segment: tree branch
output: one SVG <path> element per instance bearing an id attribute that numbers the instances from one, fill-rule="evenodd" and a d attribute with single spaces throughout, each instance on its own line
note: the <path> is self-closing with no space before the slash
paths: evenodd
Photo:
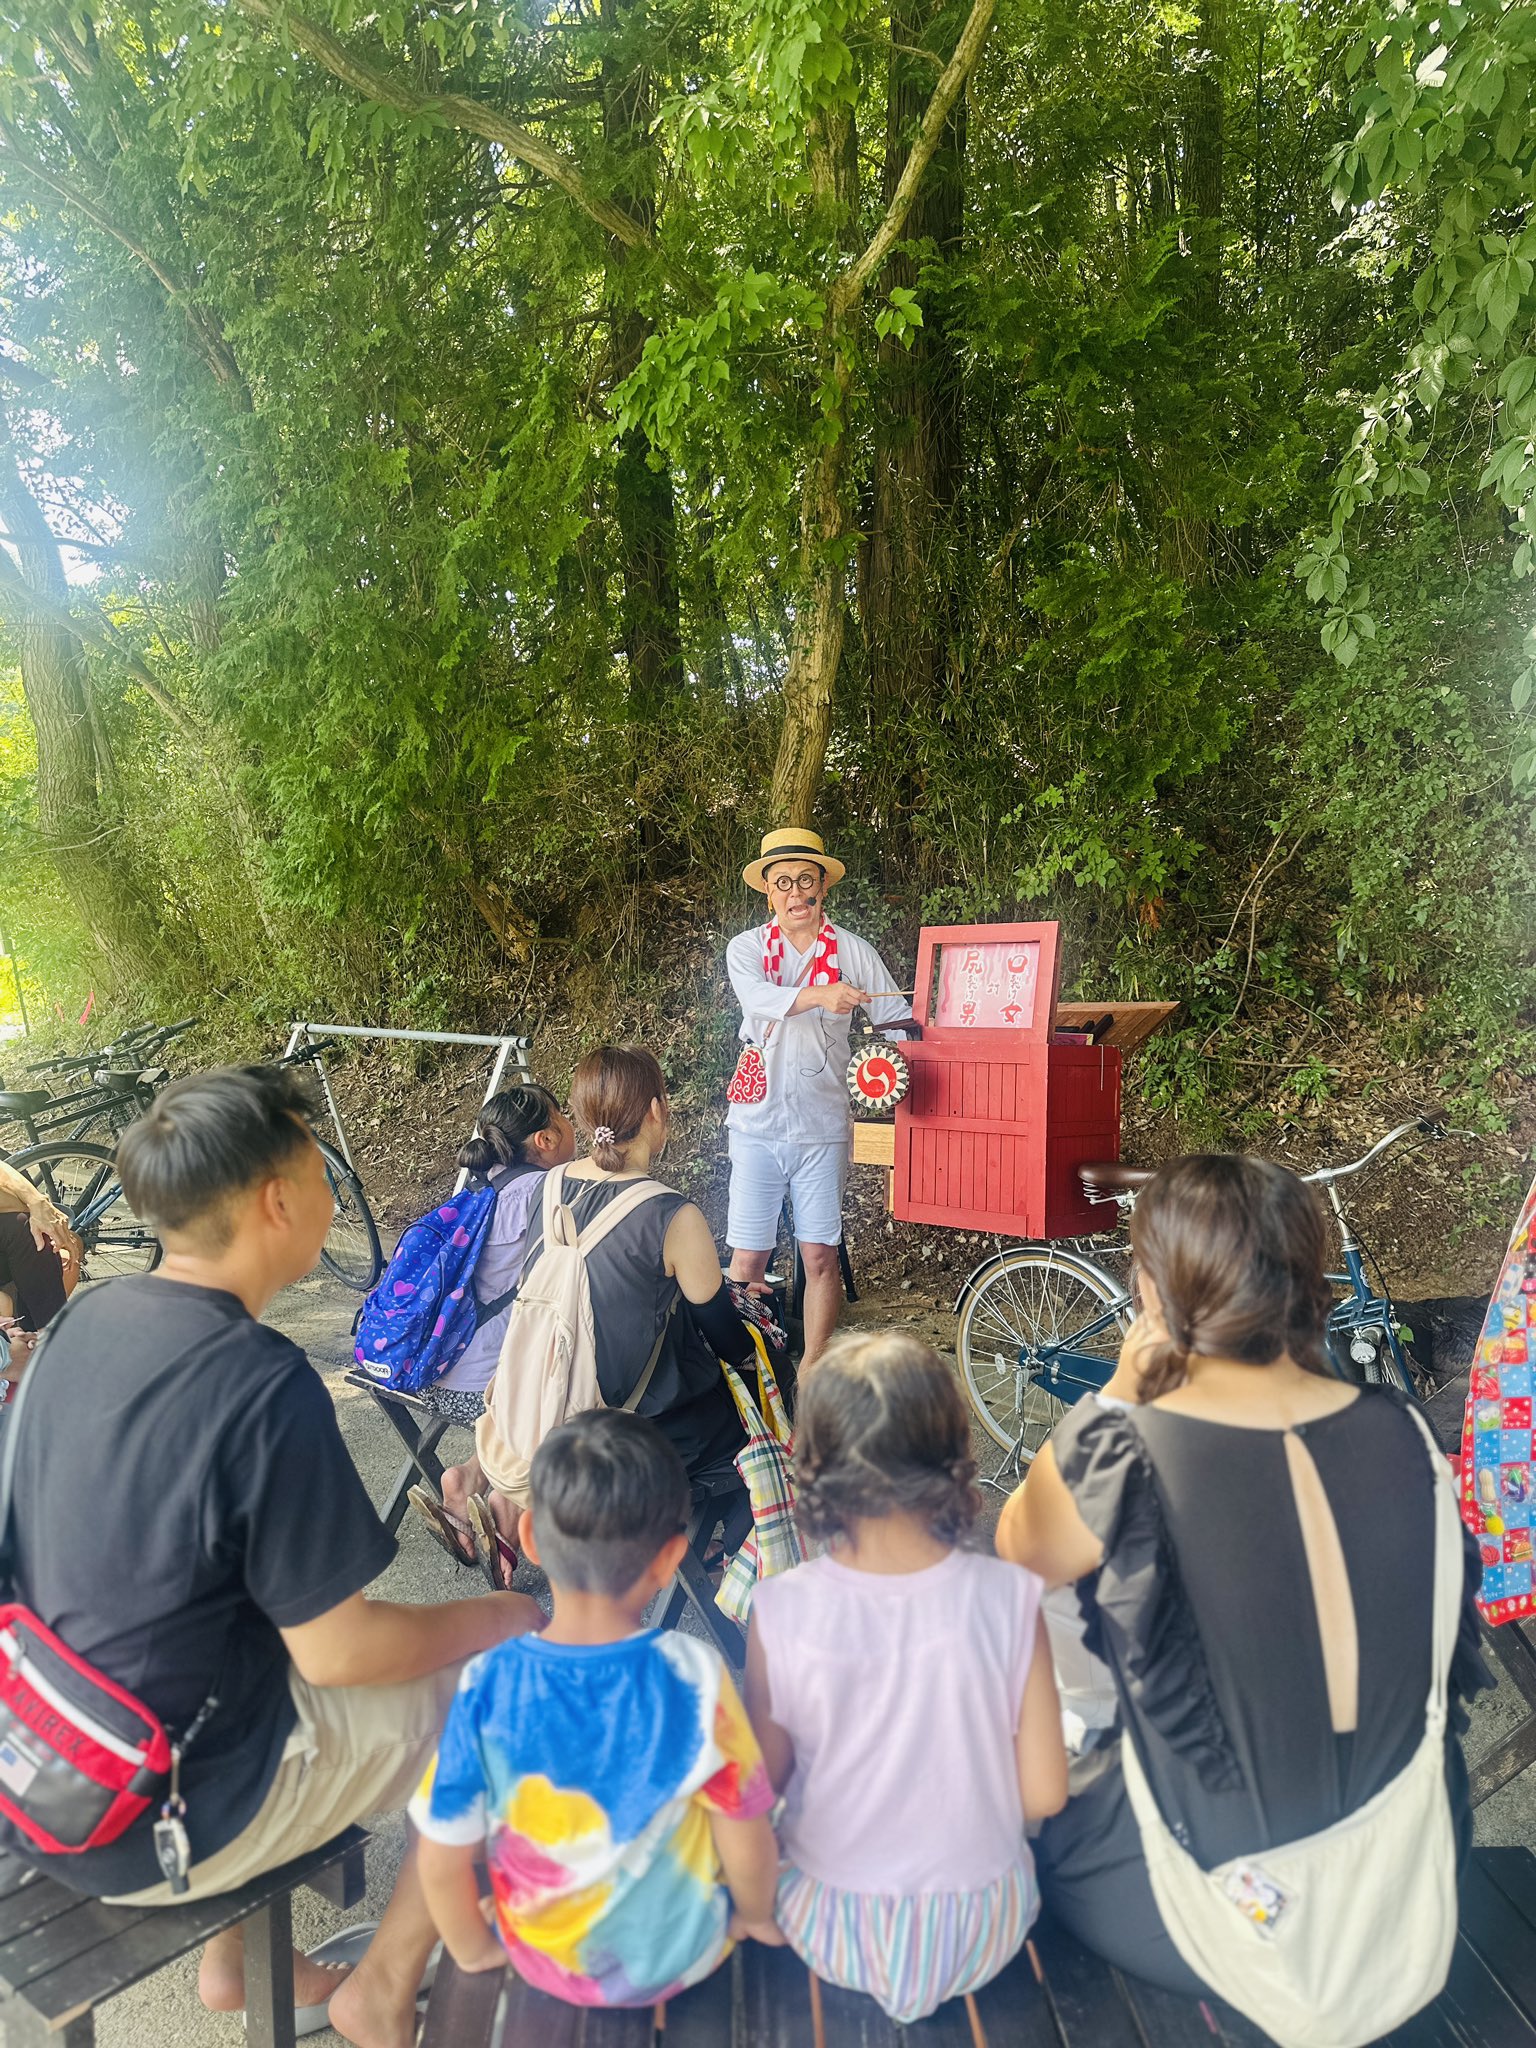
<path id="1" fill-rule="evenodd" d="M 955 49 L 934 90 L 886 214 L 865 250 L 834 284 L 829 303 L 834 318 L 852 310 L 898 240 L 955 103 L 979 59 L 996 11 L 996 0 L 975 0 Z"/>
<path id="2" fill-rule="evenodd" d="M 238 0 L 243 11 L 269 25 L 359 94 L 410 116 L 435 114 L 449 126 L 480 136 L 555 184 L 590 218 L 626 248 L 656 257 L 666 272 L 696 296 L 697 287 L 664 257 L 652 233 L 615 202 L 592 190 L 570 158 L 487 104 L 455 93 L 424 94 L 354 54 L 332 32 L 271 0 Z"/>
<path id="3" fill-rule="evenodd" d="M 23 619 L 28 615 L 69 635 L 85 648 L 106 655 L 122 664 L 169 719 L 190 738 L 202 745 L 207 740 L 199 721 L 170 694 L 141 659 L 125 646 L 99 614 L 90 626 L 66 607 L 55 603 L 44 594 L 29 587 L 5 548 L 0 546 L 0 603 L 8 600 Z M 18 545 L 6 535 L 10 545 Z"/>
<path id="4" fill-rule="evenodd" d="M 189 288 L 90 195 L 26 153 L 10 123 L 0 121 L 0 165 L 10 163 L 28 177 L 47 188 L 127 250 L 160 284 L 169 298 L 181 306 L 196 336 L 205 359 L 218 381 L 245 393 L 237 363 L 217 325 L 194 302 Z"/>

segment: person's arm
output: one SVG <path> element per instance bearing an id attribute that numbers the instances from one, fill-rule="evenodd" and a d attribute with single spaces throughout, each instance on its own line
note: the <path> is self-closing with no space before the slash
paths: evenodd
<path id="1" fill-rule="evenodd" d="M 1005 1505 L 997 1528 L 995 1545 L 998 1556 L 1034 1571 L 1051 1587 L 1074 1582 L 1102 1562 L 1103 1545 L 1084 1522 L 1057 1467 L 1052 1446 L 1048 1442 L 1033 1461 L 1025 1482 L 1015 1490 Z"/>
<path id="2" fill-rule="evenodd" d="M 1024 1814 L 1027 1820 L 1042 1820 L 1061 1811 L 1068 1798 L 1068 1767 L 1061 1720 L 1061 1710 L 1048 1634 L 1043 1616 L 1036 1614 L 1033 1648 L 1016 1737 L 1017 1769 Z"/>
<path id="3" fill-rule="evenodd" d="M 712 1836 L 734 1912 L 732 1934 L 748 1936 L 771 1945 L 782 1945 L 784 1938 L 773 1921 L 778 1869 L 778 1849 L 772 1825 L 766 1814 L 750 1819 L 731 1818 L 713 1810 L 709 1816 Z"/>
<path id="4" fill-rule="evenodd" d="M 317 1618 L 279 1630 L 297 1671 L 308 1683 L 323 1688 L 406 1682 L 465 1660 L 510 1637 L 537 1630 L 545 1624 L 542 1611 L 531 1597 L 508 1592 L 432 1605 L 415 1605 L 369 1599 L 360 1591 Z"/>
<path id="5" fill-rule="evenodd" d="M 52 1246 L 66 1266 L 80 1257 L 80 1241 L 71 1228 L 68 1219 L 51 1201 L 44 1190 L 35 1186 L 9 1165 L 0 1162 L 0 1212 L 27 1214 L 35 1245 L 40 1250 Z"/>
<path id="6" fill-rule="evenodd" d="M 772 1718 L 770 1685 L 761 1635 L 755 1621 L 749 1621 L 743 1692 L 744 1703 L 774 1791 L 779 1795 L 784 1792 L 794 1769 L 794 1750 L 791 1736 Z"/>
<path id="7" fill-rule="evenodd" d="M 771 982 L 763 969 L 761 935 L 755 930 L 735 937 L 727 948 L 726 965 L 733 992 L 754 1035 L 761 1037 L 770 1025 L 780 1021 L 802 1008 L 798 998 L 809 992 Z"/>
<path id="8" fill-rule="evenodd" d="M 856 950 L 853 962 L 858 976 L 872 993 L 860 997 L 871 1023 L 878 1028 L 902 1026 L 920 1038 L 921 1026 L 907 998 L 880 993 L 896 989 L 896 978 L 879 954 L 864 941 L 855 941 Z"/>
<path id="9" fill-rule="evenodd" d="M 663 1270 L 676 1279 L 686 1300 L 697 1306 L 711 1303 L 723 1290 L 719 1252 L 707 1222 L 697 1205 L 685 1203 L 676 1210 L 667 1227 L 663 1242 Z"/>
<path id="10" fill-rule="evenodd" d="M 473 1867 L 484 1846 L 450 1844 L 421 1837 L 418 1846 L 419 1869 L 422 1887 L 431 1920 L 456 1966 L 467 1973 L 481 1973 L 505 1967 L 508 1955 L 490 1925 L 478 1893 Z"/>

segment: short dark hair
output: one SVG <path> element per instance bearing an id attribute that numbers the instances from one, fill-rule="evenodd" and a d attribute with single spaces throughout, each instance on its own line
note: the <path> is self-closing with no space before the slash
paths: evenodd
<path id="1" fill-rule="evenodd" d="M 938 1540 L 955 1544 L 969 1532 L 979 1510 L 967 1409 L 954 1374 L 933 1348 L 907 1333 L 849 1333 L 833 1341 L 799 1383 L 794 1464 L 798 1520 L 805 1535 L 822 1542 L 848 1533 L 853 1521 L 905 1511 L 921 1519 Z"/>
<path id="2" fill-rule="evenodd" d="M 601 1409 L 580 1413 L 551 1431 L 532 1458 L 529 1477 L 530 1503 L 540 1561 L 554 1586 L 617 1597 L 633 1586 L 666 1542 L 687 1527 L 690 1485 L 681 1456 L 653 1422 L 629 1411 Z"/>
<path id="3" fill-rule="evenodd" d="M 1169 1334 L 1144 1354 L 1137 1395 L 1147 1402 L 1183 1383 L 1190 1354 L 1210 1355 L 1262 1366 L 1287 1355 L 1304 1369 L 1327 1376 L 1326 1325 L 1334 1300 L 1326 1275 L 1328 1237 L 1323 1214 L 1311 1188 L 1290 1170 L 1270 1161 L 1239 1154 L 1196 1154 L 1168 1164 L 1139 1192 L 1129 1231 L 1136 1262 L 1155 1285 Z"/>
<path id="4" fill-rule="evenodd" d="M 171 1082 L 118 1142 L 116 1163 L 126 1198 L 136 1213 L 158 1231 L 183 1232 L 201 1225 L 210 1242 L 220 1248 L 229 1241 L 230 1227 L 224 1209 L 230 1198 L 278 1174 L 312 1138 L 306 1121 L 315 1111 L 309 1091 L 297 1070 L 267 1065 L 218 1068 Z"/>

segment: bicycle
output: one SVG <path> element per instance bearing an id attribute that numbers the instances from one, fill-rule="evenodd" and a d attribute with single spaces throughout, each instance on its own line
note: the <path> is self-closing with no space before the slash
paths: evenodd
<path id="1" fill-rule="evenodd" d="M 955 1306 L 960 1319 L 956 1350 L 967 1397 L 985 1433 L 1006 1453 L 999 1472 L 981 1483 L 1009 1490 L 1070 1405 L 1108 1382 L 1136 1308 L 1130 1290 L 1079 1248 L 1039 1243 L 1003 1247 L 969 1274 Z M 1336 1288 L 1345 1290 L 1328 1321 L 1328 1355 L 1338 1376 L 1365 1384 L 1384 1383 L 1417 1397 L 1391 1298 L 1369 1285 L 1364 1251 L 1343 1210 L 1336 1183 L 1358 1172 L 1410 1134 L 1435 1143 L 1451 1135 L 1440 1125 L 1422 1117 L 1395 1128 L 1354 1162 L 1301 1176 L 1324 1190 L 1338 1227 L 1343 1270 L 1327 1275 Z M 1077 1169 L 1089 1202 L 1115 1203 L 1124 1222 L 1153 1170 L 1113 1163 Z M 1124 1257 L 1124 1240 L 1111 1250 Z"/>
<path id="2" fill-rule="evenodd" d="M 335 1205 L 335 1215 L 321 1255 L 322 1263 L 346 1286 L 364 1294 L 371 1290 L 383 1272 L 384 1259 L 379 1231 L 346 1145 L 345 1136 L 323 1063 L 323 1053 L 337 1048 L 335 1040 L 306 1038 L 304 1043 L 275 1063 L 286 1068 L 313 1063 L 341 1150 L 315 1133 Z"/>
<path id="3" fill-rule="evenodd" d="M 153 1270 L 163 1252 L 152 1226 L 132 1210 L 115 1169 L 115 1145 L 72 1137 L 32 1145 L 9 1156 L 7 1163 L 45 1191 L 82 1241 L 82 1281 Z M 346 1286 L 366 1293 L 382 1272 L 383 1258 L 377 1227 L 350 1160 L 316 1135 L 336 1210 L 320 1261 Z M 148 1107 L 169 1078 L 168 1069 L 157 1067 L 127 1071 L 102 1068 L 94 1079 L 113 1140 Z M 278 1063 L 285 1065 L 317 1064 L 327 1042 L 318 1041 Z M 147 1031 L 149 1049 L 190 1028 L 195 1019 Z M 7 1108 L 7 1098 L 0 1094 L 0 1114 Z"/>
<path id="4" fill-rule="evenodd" d="M 75 1056 L 62 1056 L 30 1066 L 25 1072 L 68 1081 L 84 1073 L 91 1076 L 89 1084 L 58 1095 L 45 1088 L 0 1091 L 0 1122 L 19 1124 L 30 1147 L 52 1136 L 102 1143 L 114 1139 L 143 1107 L 137 1083 L 151 1078 L 150 1060 L 175 1038 L 194 1028 L 200 1019 L 188 1018 L 166 1027 L 142 1026 L 97 1051 Z"/>

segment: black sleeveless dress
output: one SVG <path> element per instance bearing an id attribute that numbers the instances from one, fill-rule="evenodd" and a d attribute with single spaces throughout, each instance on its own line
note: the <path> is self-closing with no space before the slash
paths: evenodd
<path id="1" fill-rule="evenodd" d="M 718 1359 L 696 1327 L 678 1285 L 664 1270 L 664 1241 L 668 1225 L 688 1198 L 670 1189 L 640 1205 L 595 1246 L 587 1259 L 600 1391 L 607 1406 L 621 1407 L 639 1380 L 663 1323 L 667 1326 L 656 1369 L 636 1411 L 654 1421 L 679 1452 L 691 1477 L 726 1470 L 745 1442 L 745 1434 Z M 630 1182 L 623 1180 L 594 1181 L 565 1175 L 564 1196 L 580 1231 L 588 1227 Z M 522 1272 L 525 1279 L 543 1252 L 543 1205 L 534 1208 L 525 1241 Z"/>
<path id="2" fill-rule="evenodd" d="M 1130 1727 L 1163 1816 L 1203 1868 L 1307 1836 L 1357 1810 L 1406 1765 L 1422 1737 L 1429 1680 L 1433 1561 L 1432 1474 L 1425 1442 L 1400 1396 L 1372 1388 L 1335 1414 L 1297 1427 L 1320 1477 L 1340 1537 L 1355 1611 L 1359 1650 L 1358 1729 L 1345 1737 L 1333 1733 L 1311 1581 L 1281 1431 L 1235 1428 L 1160 1409 L 1083 1401 L 1056 1428 L 1052 1452 L 1085 1524 L 1106 1544 L 1103 1565 L 1078 1585 L 1088 1646 L 1107 1661 L 1115 1682 L 1121 1730 Z M 1204 1990 L 1168 1939 L 1155 1906 L 1113 1741 L 1074 1764 L 1069 1806 L 1044 1827 L 1037 1856 L 1043 1900 L 1090 1948 L 1115 1964 L 1175 1992 Z M 1447 1780 L 1462 1855 L 1471 1842 L 1471 1811 L 1460 1741 L 1465 1699 L 1492 1682 L 1480 1657 L 1474 1597 L 1481 1569 L 1469 1538 L 1462 1622 L 1450 1680 L 1453 1709 L 1446 1747 Z"/>

